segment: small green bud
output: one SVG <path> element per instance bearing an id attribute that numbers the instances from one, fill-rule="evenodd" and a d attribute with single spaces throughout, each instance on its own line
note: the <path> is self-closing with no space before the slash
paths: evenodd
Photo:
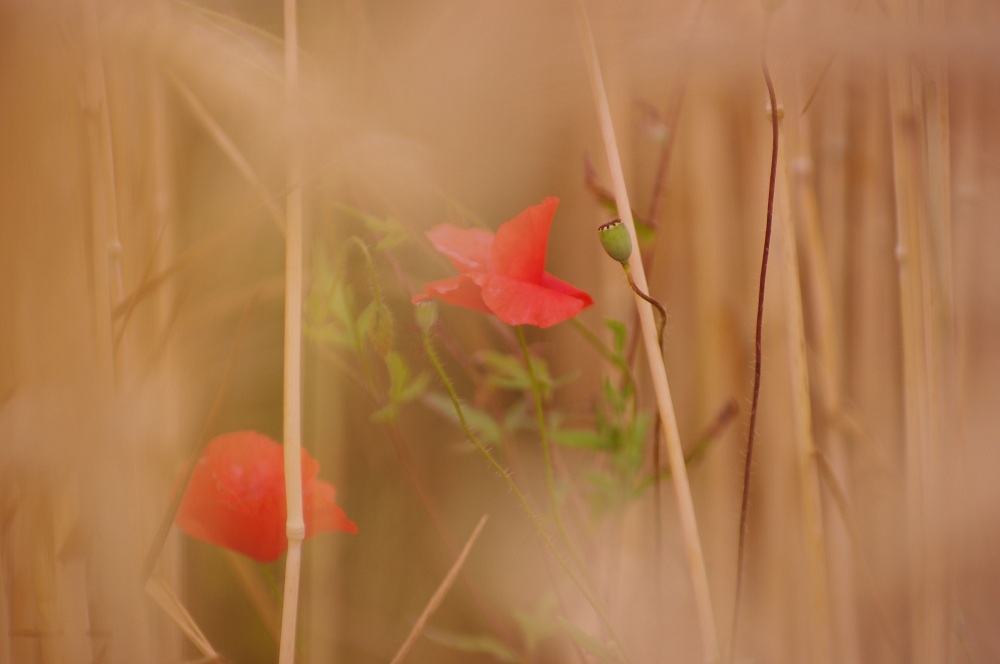
<path id="1" fill-rule="evenodd" d="M 598 227 L 598 231 L 601 243 L 607 254 L 617 261 L 623 264 L 627 263 L 632 251 L 632 244 L 630 235 L 627 228 L 620 219 L 615 219 Z"/>
<path id="2" fill-rule="evenodd" d="M 389 353 L 393 346 L 394 338 L 394 320 L 390 310 L 385 304 L 379 304 L 375 306 L 373 319 L 369 334 L 369 338 L 373 348 L 377 353 L 383 357 Z"/>
<path id="3" fill-rule="evenodd" d="M 416 322 L 421 331 L 428 334 L 437 321 L 438 312 L 436 303 L 433 300 L 428 299 L 415 302 L 414 314 Z"/>

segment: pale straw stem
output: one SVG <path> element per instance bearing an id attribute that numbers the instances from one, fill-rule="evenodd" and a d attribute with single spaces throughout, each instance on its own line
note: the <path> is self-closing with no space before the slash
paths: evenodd
<path id="1" fill-rule="evenodd" d="M 702 638 L 704 661 L 715 662 L 719 660 L 719 644 L 706 570 L 679 433 L 651 306 L 636 294 L 636 300 L 645 348 L 659 413 L 662 420 L 667 452 L 679 509 L 682 534 L 691 577 Z M 582 35 L 592 87 L 606 150 L 618 211 L 631 237 L 634 247 L 638 245 L 620 157 L 618 151 L 606 92 L 604 87 L 598 58 L 585 8 L 582 3 L 578 3 Z M 633 278 L 640 290 L 648 292 L 646 277 L 639 252 L 634 252 L 629 262 Z"/>
<path id="2" fill-rule="evenodd" d="M 145 581 L 145 591 L 174 622 L 188 638 L 193 645 L 210 661 L 215 661 L 219 656 L 194 619 L 177 596 L 163 580 L 157 577 L 151 577 Z"/>
<path id="3" fill-rule="evenodd" d="M 298 53 L 296 0 L 284 0 L 286 103 L 286 117 L 289 142 L 288 176 L 289 190 L 286 200 L 286 267 L 284 345 L 284 463 L 287 511 L 287 532 L 289 543 L 286 564 L 279 659 L 279 664 L 294 664 L 301 558 L 301 547 L 305 534 L 303 503 L 301 457 L 301 338 L 303 269 L 302 260 L 303 241 L 302 192 L 300 185 L 301 158 L 298 137 Z"/>
<path id="4" fill-rule="evenodd" d="M 793 436 L 800 482 L 800 505 L 807 562 L 809 615 L 811 635 L 811 661 L 819 663 L 831 662 L 832 652 L 826 555 L 821 496 L 813 432 L 812 411 L 802 297 L 794 226 L 791 217 L 787 163 L 783 152 L 778 153 L 779 176 L 776 181 L 776 197 L 775 216 L 778 235 L 781 239 L 780 267 L 782 274 L 788 358 L 791 386 L 791 411 L 793 423 Z"/>
<path id="5" fill-rule="evenodd" d="M 920 134 L 926 119 L 914 108 L 910 58 L 899 52 L 891 54 L 888 63 L 889 100 L 892 117 L 893 173 L 896 215 L 897 259 L 902 347 L 905 426 L 905 479 L 907 506 L 907 547 L 911 616 L 911 650 L 916 664 L 944 661 L 948 658 L 949 629 L 947 572 L 941 554 L 930 550 L 927 537 L 934 529 L 941 488 L 939 470 L 944 455 L 938 447 L 941 423 L 939 381 L 940 338 L 934 326 L 935 291 L 926 197 L 926 171 L 921 167 L 926 163 Z M 889 9 L 899 16 L 905 15 L 909 7 L 897 0 Z"/>
<path id="6" fill-rule="evenodd" d="M 404 642 L 391 661 L 391 664 L 401 664 L 423 631 L 431 616 L 438 609 L 457 578 L 464 563 L 487 521 L 487 515 L 483 514 L 456 560 L 430 599 Z"/>

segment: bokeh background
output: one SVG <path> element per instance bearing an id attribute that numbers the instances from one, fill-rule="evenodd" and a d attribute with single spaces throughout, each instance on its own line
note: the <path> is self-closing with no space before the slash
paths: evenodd
<path id="1" fill-rule="evenodd" d="M 282 9 L 279 1 L 4 0 L 0 9 L 0 664 L 198 661 L 178 614 L 153 601 L 139 573 L 183 467 L 206 436 L 249 428 L 281 440 L 284 205 L 289 128 L 283 121 Z M 737 662 L 987 662 L 1000 660 L 999 346 L 1000 322 L 1000 13 L 985 0 L 785 0 L 768 24 L 766 50 L 783 116 L 775 226 L 763 331 L 763 377 Z M 611 185 L 573 2 L 322 2 L 300 1 L 302 117 L 308 289 L 353 235 L 367 243 L 396 324 L 395 347 L 415 375 L 427 375 L 427 392 L 403 405 L 391 427 L 371 417 L 385 401 L 386 370 L 367 346 L 376 389 L 357 384 L 365 366 L 351 350 L 307 337 L 304 368 L 304 441 L 360 533 L 316 537 L 305 544 L 301 662 L 389 662 L 455 557 L 439 531 L 461 545 L 483 513 L 490 518 L 466 565 L 468 582 L 453 587 L 408 662 L 616 661 L 573 630 L 604 640 L 598 621 L 557 569 L 510 493 L 431 397 L 444 394 L 421 349 L 408 298 L 450 270 L 421 235 L 438 222 L 496 226 L 550 194 L 561 198 L 549 245 L 549 271 L 592 293 L 596 303 L 580 320 L 608 344 L 607 317 L 634 329 L 633 303 L 618 266 L 603 255 L 594 229 L 614 215 L 599 203 L 594 184 Z M 587 3 L 634 209 L 655 229 L 645 247 L 651 291 L 668 309 L 666 362 L 682 438 L 689 451 L 730 401 L 739 409 L 689 469 L 719 631 L 729 651 L 741 483 L 753 371 L 754 321 L 772 139 L 761 62 L 766 13 L 757 2 L 692 2 Z M 559 448 L 556 467 L 571 529 L 632 662 L 698 662 L 702 651 L 672 490 L 665 485 L 657 512 L 654 492 L 596 511 L 588 474 L 609 467 L 602 455 Z M 230 662 L 275 662 L 281 563 L 263 566 L 173 531 L 153 574 L 184 605 L 208 642 Z M 525 422 L 502 426 L 493 446 L 542 507 L 545 490 L 529 400 L 488 384 L 482 351 L 518 354 L 511 330 L 473 311 L 443 308 L 437 336 L 442 357 L 467 402 L 499 420 L 525 407 Z M 574 377 L 549 402 L 550 412 L 576 427 L 593 426 L 609 365 L 570 323 L 527 335 L 554 375 Z M 370 299 L 363 263 L 349 259 L 345 278 L 361 309 Z M 634 361 L 642 409 L 653 408 L 642 351 Z M 374 246 L 391 231 L 400 242 L 384 252 Z M 436 509 L 430 517 L 412 477 Z M 808 383 L 793 361 L 803 351 Z"/>

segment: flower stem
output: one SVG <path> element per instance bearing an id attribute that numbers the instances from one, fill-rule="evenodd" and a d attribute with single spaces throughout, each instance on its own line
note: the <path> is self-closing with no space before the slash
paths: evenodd
<path id="1" fill-rule="evenodd" d="M 539 517 L 531 507 L 526 498 L 511 476 L 474 434 L 467 421 L 457 393 L 441 362 L 433 345 L 429 332 L 424 331 L 421 338 L 427 355 L 447 391 L 461 426 L 467 438 L 486 460 L 494 471 L 504 480 L 510 490 L 515 496 L 537 532 L 559 565 L 583 595 L 594 611 L 626 662 L 628 661 L 623 645 L 602 606 L 580 576 L 576 573 L 556 546 L 551 537 L 545 529 Z"/>
<path id="2" fill-rule="evenodd" d="M 765 23 L 761 59 L 761 64 L 771 106 L 772 144 L 764 242 L 763 246 L 759 282 L 758 302 L 755 333 L 755 348 L 754 379 L 743 483 L 738 541 L 735 599 L 730 644 L 730 662 L 735 659 L 739 629 L 739 621 L 747 531 L 752 457 L 756 433 L 756 424 L 759 402 L 762 367 L 762 332 L 765 288 L 772 231 L 778 155 L 779 131 L 779 122 L 776 95 L 766 56 L 766 47 L 770 16 Z"/>
<path id="3" fill-rule="evenodd" d="M 633 278 L 630 267 L 628 263 L 623 263 L 622 265 L 628 280 L 630 286 L 634 293 L 654 307 L 657 311 L 659 315 L 657 329 L 657 335 L 659 347 L 662 355 L 664 330 L 665 329 L 666 315 L 665 308 L 656 300 L 639 288 Z"/>
<path id="4" fill-rule="evenodd" d="M 682 532 L 702 638 L 704 662 L 717 662 L 719 658 L 719 643 L 709 588 L 706 567 L 677 424 L 665 368 L 662 361 L 656 361 L 656 341 L 652 312 L 643 299 L 639 298 L 637 305 L 645 348 L 658 409 L 664 425 L 663 434 L 666 442 L 667 454 L 674 477 L 674 485 Z M 608 101 L 585 4 L 581 1 L 577 3 L 579 20 L 595 104 L 600 124 L 618 209 L 633 241 L 637 245 L 633 219 Z M 636 284 L 642 289 L 646 284 L 645 272 L 641 260 L 633 256 L 631 262 L 636 274 Z"/>
<path id="5" fill-rule="evenodd" d="M 622 372 L 622 376 L 627 385 L 633 400 L 638 390 L 637 384 L 629 366 L 627 362 L 610 350 L 600 338 L 588 327 L 576 318 L 572 318 L 569 322 L 600 354 Z"/>
<path id="6" fill-rule="evenodd" d="M 515 326 L 518 341 L 523 354 L 529 376 L 531 381 L 538 426 L 541 440 L 545 476 L 551 511 L 558 531 L 573 561 L 582 572 L 586 569 L 579 555 L 576 551 L 561 516 L 561 511 L 555 485 L 554 467 L 550 440 L 544 413 L 542 386 L 537 376 L 523 330 L 523 326 Z"/>

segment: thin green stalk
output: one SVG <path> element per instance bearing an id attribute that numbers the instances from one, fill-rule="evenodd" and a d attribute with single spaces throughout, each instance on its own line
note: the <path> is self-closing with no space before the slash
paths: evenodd
<path id="1" fill-rule="evenodd" d="M 428 331 L 422 331 L 422 340 L 425 351 L 447 392 L 466 437 L 487 461 L 491 467 L 506 483 L 509 489 L 515 496 L 537 532 L 560 566 L 583 595 L 595 612 L 625 661 L 629 661 L 622 642 L 618 636 L 602 606 L 583 580 L 573 569 L 557 547 L 523 494 L 511 476 L 474 434 L 467 421 L 457 393 L 441 362 L 433 345 Z"/>
<path id="2" fill-rule="evenodd" d="M 574 563 L 583 572 L 586 568 L 574 547 L 562 519 L 555 484 L 554 466 L 552 459 L 551 443 L 549 437 L 547 424 L 545 420 L 542 387 L 535 372 L 533 363 L 523 330 L 523 326 L 515 326 L 518 341 L 523 354 L 532 387 L 537 420 L 542 446 L 545 477 L 550 506 L 557 529 Z"/>
<path id="3" fill-rule="evenodd" d="M 621 371 L 624 379 L 628 384 L 633 397 L 638 391 L 637 384 L 629 366 L 623 359 L 615 355 L 597 335 L 588 327 L 576 318 L 569 319 L 569 321 L 573 328 L 577 330 L 597 351 L 617 368 Z"/>
<path id="4" fill-rule="evenodd" d="M 634 293 L 654 307 L 658 313 L 657 336 L 659 348 L 662 356 L 663 348 L 663 339 L 666 320 L 666 312 L 663 306 L 656 300 L 639 288 L 633 277 L 628 263 L 622 263 L 629 284 Z"/>

